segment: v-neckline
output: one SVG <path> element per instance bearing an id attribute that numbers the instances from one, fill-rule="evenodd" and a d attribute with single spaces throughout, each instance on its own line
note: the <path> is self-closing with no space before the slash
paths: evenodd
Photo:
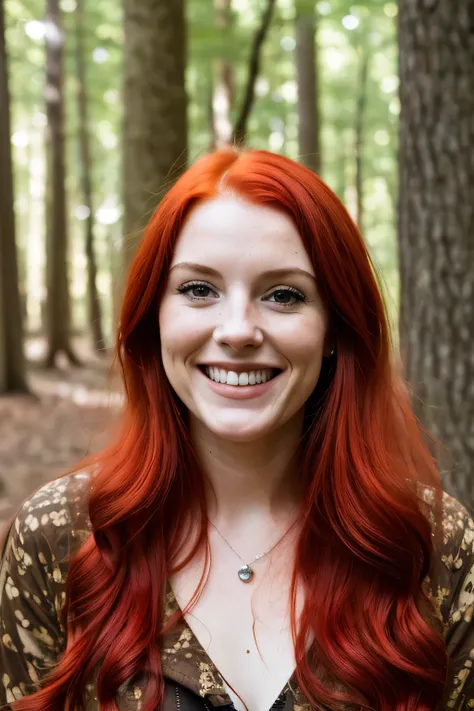
<path id="1" fill-rule="evenodd" d="M 162 660 L 162 665 L 165 675 L 169 675 L 171 679 L 185 685 L 200 696 L 209 696 L 212 704 L 217 707 L 227 705 L 236 708 L 225 686 L 226 682 L 223 676 L 209 655 L 188 623 L 171 586 L 170 579 L 166 579 L 166 601 L 165 618 L 168 619 L 172 614 L 179 613 L 181 621 L 168 633 L 174 637 L 176 632 L 180 632 L 179 639 L 186 638 L 185 646 L 179 648 L 180 642 L 176 641 L 171 647 L 178 653 L 185 649 L 193 649 L 202 660 L 199 666 L 207 673 L 209 686 L 204 693 L 200 686 L 200 681 L 197 673 L 193 676 L 178 671 L 175 656 L 173 662 L 169 663 L 166 657 Z M 288 709 L 293 709 L 296 702 L 301 707 L 297 694 L 296 667 L 267 711 L 271 711 L 275 707 Z M 288 693 L 293 697 L 293 704 L 288 708 Z M 284 694 L 286 702 L 283 707 L 279 703 Z M 185 652 L 185 658 L 191 652 Z M 166 634 L 164 644 L 166 650 Z M 194 682 L 190 686 L 189 682 Z"/>

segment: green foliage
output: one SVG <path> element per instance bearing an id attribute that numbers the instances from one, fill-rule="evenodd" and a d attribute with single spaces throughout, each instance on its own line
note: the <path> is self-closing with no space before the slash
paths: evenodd
<path id="1" fill-rule="evenodd" d="M 369 67 L 363 129 L 363 178 L 366 237 L 375 261 L 380 267 L 392 303 L 395 299 L 397 280 L 395 221 L 398 122 L 396 21 L 397 3 L 383 0 L 279 0 L 263 53 L 261 74 L 257 82 L 255 106 L 249 123 L 249 142 L 251 146 L 274 150 L 298 159 L 298 123 L 294 57 L 294 21 L 296 12 L 316 13 L 319 63 L 323 176 L 354 213 L 355 197 L 355 125 L 361 62 L 368 55 Z M 26 248 L 44 237 L 40 188 L 32 197 L 32 160 L 40 161 L 43 128 L 44 48 L 39 33 L 44 14 L 44 0 L 6 0 L 13 109 L 19 243 Z M 116 0 L 85 0 L 86 26 L 86 64 L 93 163 L 94 209 L 106 205 L 108 218 L 113 219 L 113 206 L 121 206 L 120 148 L 121 144 L 122 7 Z M 249 51 L 265 2 L 261 0 L 233 0 L 231 24 L 227 30 L 217 29 L 213 0 L 187 0 L 188 56 L 187 87 L 189 99 L 190 159 L 208 149 L 211 141 L 211 105 L 216 59 L 230 61 L 235 73 L 236 99 L 232 119 L 236 116 L 247 82 Z M 78 161 L 74 18 L 75 0 L 63 0 L 64 25 L 67 37 L 66 84 L 68 194 L 74 257 L 73 271 L 76 299 L 76 323 L 85 324 L 83 224 L 76 214 L 81 201 Z M 109 287 L 110 245 L 120 248 L 120 222 L 109 225 L 99 224 L 97 243 L 102 297 L 110 309 Z M 39 218 L 31 221 L 31 205 Z M 35 176 L 45 172 L 33 166 Z M 21 133 L 30 138 L 26 146 Z"/>

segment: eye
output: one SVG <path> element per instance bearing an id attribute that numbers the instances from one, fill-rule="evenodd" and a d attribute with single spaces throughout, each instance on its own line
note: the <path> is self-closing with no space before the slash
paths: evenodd
<path id="1" fill-rule="evenodd" d="M 191 299 L 195 301 L 206 299 L 210 296 L 210 292 L 216 293 L 209 285 L 204 282 L 194 281 L 183 284 L 176 289 L 180 293 L 185 294 Z"/>
<path id="2" fill-rule="evenodd" d="M 271 297 L 275 297 L 272 302 L 286 307 L 293 306 L 295 305 L 295 302 L 300 302 L 304 303 L 307 301 L 307 297 L 298 290 L 292 287 L 287 287 L 283 288 L 279 288 L 273 291 L 268 300 L 272 301 Z"/>

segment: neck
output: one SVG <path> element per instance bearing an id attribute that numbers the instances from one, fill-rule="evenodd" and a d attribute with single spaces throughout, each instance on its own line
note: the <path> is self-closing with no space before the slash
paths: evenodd
<path id="1" fill-rule="evenodd" d="M 249 442 L 234 442 L 220 438 L 210 431 L 202 427 L 200 422 L 191 421 L 191 434 L 200 465 L 206 476 L 206 490 L 209 518 L 218 525 L 224 520 L 228 529 L 244 520 L 248 523 L 268 516 L 276 522 L 286 519 L 294 510 L 301 498 L 301 488 L 298 473 L 298 447 L 301 436 L 301 423 L 298 421 L 286 423 L 285 427 L 270 436 Z"/>

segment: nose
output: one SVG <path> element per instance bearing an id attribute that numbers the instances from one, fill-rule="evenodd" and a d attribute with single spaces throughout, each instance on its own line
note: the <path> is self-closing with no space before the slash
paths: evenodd
<path id="1" fill-rule="evenodd" d="M 222 346 L 226 345 L 236 351 L 241 350 L 248 346 L 258 347 L 263 341 L 263 334 L 258 322 L 258 316 L 255 308 L 247 297 L 241 294 L 232 298 L 228 297 L 227 302 L 219 311 L 219 321 L 214 330 L 214 339 L 218 344 Z"/>

